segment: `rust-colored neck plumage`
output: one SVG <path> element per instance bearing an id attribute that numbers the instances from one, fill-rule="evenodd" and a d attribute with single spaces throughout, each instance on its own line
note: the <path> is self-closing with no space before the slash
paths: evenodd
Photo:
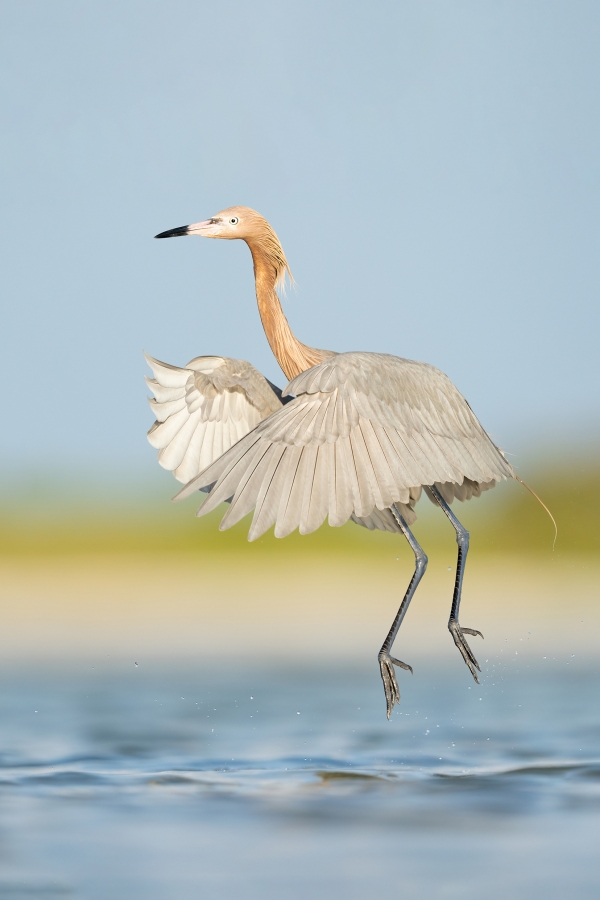
<path id="1" fill-rule="evenodd" d="M 311 367 L 334 355 L 331 351 L 320 350 L 306 346 L 294 336 L 282 308 L 276 289 L 277 285 L 283 283 L 286 271 L 289 275 L 289 268 L 282 248 L 273 230 L 267 225 L 264 236 L 246 239 L 253 258 L 258 307 L 264 329 L 271 348 L 281 368 L 289 380 Z"/>

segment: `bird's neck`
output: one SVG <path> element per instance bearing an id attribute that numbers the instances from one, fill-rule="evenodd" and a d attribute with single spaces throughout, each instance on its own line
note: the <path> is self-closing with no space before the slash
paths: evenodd
<path id="1" fill-rule="evenodd" d="M 276 250 L 264 247 L 257 243 L 248 241 L 248 244 L 253 258 L 257 299 L 259 311 L 266 336 L 272 351 L 285 375 L 290 380 L 309 368 L 334 355 L 331 351 L 319 350 L 303 344 L 293 335 L 275 288 L 278 280 L 282 278 L 287 268 L 287 262 L 278 241 Z"/>

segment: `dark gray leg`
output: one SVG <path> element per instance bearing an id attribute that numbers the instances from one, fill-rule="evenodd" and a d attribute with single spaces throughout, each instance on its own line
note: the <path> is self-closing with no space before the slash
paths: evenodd
<path id="1" fill-rule="evenodd" d="M 415 570 L 400 607 L 389 632 L 382 646 L 378 656 L 381 674 L 385 692 L 388 721 L 395 704 L 400 702 L 400 694 L 394 669 L 394 664 L 412 673 L 412 668 L 407 664 L 391 656 L 390 651 L 417 587 L 427 567 L 428 559 L 395 505 L 391 507 L 393 514 L 415 555 Z"/>
<path id="2" fill-rule="evenodd" d="M 480 631 L 461 627 L 458 620 L 464 572 L 469 545 L 469 533 L 454 515 L 449 505 L 445 502 L 440 493 L 434 486 L 430 486 L 429 490 L 455 529 L 458 548 L 458 557 L 454 590 L 450 617 L 448 627 L 456 645 L 476 682 L 480 683 L 475 670 L 482 671 L 464 636 L 466 634 L 484 637 Z"/>

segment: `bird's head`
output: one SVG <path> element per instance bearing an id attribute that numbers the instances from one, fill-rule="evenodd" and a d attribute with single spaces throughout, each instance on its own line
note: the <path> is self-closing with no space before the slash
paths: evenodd
<path id="1" fill-rule="evenodd" d="M 172 229 L 156 235 L 155 238 L 165 238 L 190 235 L 197 235 L 209 238 L 231 239 L 242 239 L 248 241 L 259 240 L 272 230 L 268 222 L 257 212 L 247 207 L 241 206 L 235 206 L 226 209 L 206 220 L 190 225 Z"/>
<path id="2" fill-rule="evenodd" d="M 173 229 L 157 234 L 155 238 L 164 238 L 191 235 L 232 240 L 239 239 L 246 241 L 250 248 L 256 263 L 257 254 L 268 261 L 276 287 L 284 287 L 286 274 L 293 284 L 293 279 L 284 253 L 276 234 L 266 219 L 254 210 L 243 206 L 234 206 L 224 210 L 209 219 L 193 224 Z"/>

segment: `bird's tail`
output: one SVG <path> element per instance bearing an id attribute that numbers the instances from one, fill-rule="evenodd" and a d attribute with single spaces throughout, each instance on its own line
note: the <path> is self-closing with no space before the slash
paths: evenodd
<path id="1" fill-rule="evenodd" d="M 552 514 L 549 509 L 546 505 L 541 499 L 520 477 L 515 474 L 514 476 L 516 480 L 520 483 L 529 491 L 545 510 L 549 516 L 554 526 L 554 531 L 553 550 L 554 550 L 558 533 L 557 524 Z"/>

